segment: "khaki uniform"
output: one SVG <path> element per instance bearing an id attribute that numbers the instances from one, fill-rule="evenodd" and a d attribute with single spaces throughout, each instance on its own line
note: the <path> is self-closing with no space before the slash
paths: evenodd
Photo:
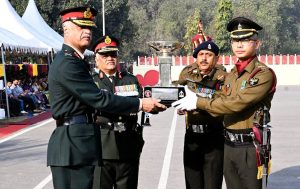
<path id="1" fill-rule="evenodd" d="M 222 189 L 223 171 L 223 152 L 224 148 L 223 123 L 223 117 L 214 117 L 202 110 L 188 111 L 186 117 L 186 130 L 184 146 L 184 164 L 186 187 L 188 189 Z M 201 75 L 197 63 L 195 63 L 183 69 L 179 78 L 179 83 L 188 85 L 190 89 L 199 95 L 208 99 L 212 98 L 215 96 L 219 95 L 226 73 L 224 67 L 218 64 L 208 75 L 204 76 Z M 195 82 L 188 81 L 190 80 Z"/>
<path id="2" fill-rule="evenodd" d="M 207 99 L 199 98 L 197 102 L 197 108 L 204 110 L 215 116 L 224 116 L 224 124 L 226 128 L 225 137 L 224 167 L 224 171 L 227 187 L 233 189 L 251 188 L 252 189 L 261 188 L 261 180 L 256 179 L 257 170 L 255 148 L 251 137 L 245 135 L 249 135 L 252 131 L 252 127 L 256 124 L 262 124 L 262 116 L 261 112 L 263 107 L 266 106 L 270 109 L 276 83 L 276 78 L 274 73 L 263 63 L 259 62 L 257 58 L 254 58 L 239 76 L 236 67 L 234 67 L 226 78 L 222 91 L 224 92 L 219 98 L 211 99 Z"/>

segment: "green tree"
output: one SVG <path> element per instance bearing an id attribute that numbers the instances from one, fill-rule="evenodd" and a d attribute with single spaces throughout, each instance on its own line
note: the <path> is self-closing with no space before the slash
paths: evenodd
<path id="1" fill-rule="evenodd" d="M 278 0 L 261 0 L 256 15 L 257 19 L 253 19 L 259 23 L 259 24 L 263 26 L 263 30 L 259 33 L 262 43 L 261 47 L 260 48 L 260 53 L 263 54 L 275 54 L 279 53 L 280 45 L 279 35 L 278 28 L 280 22 L 281 24 L 282 20 L 282 19 L 278 14 L 280 3 Z"/>
<path id="2" fill-rule="evenodd" d="M 21 17 L 25 11 L 25 10 L 27 6 L 27 1 L 29 0 L 9 0 L 9 1 L 11 4 L 15 9 L 17 13 L 18 13 Z"/>
<path id="3" fill-rule="evenodd" d="M 55 25 L 57 19 L 58 11 L 59 11 L 55 5 L 55 0 L 35 0 L 36 2 L 37 7 L 39 11 L 39 12 L 43 18 L 48 24 L 51 28 L 52 27 Z"/>
<path id="4" fill-rule="evenodd" d="M 216 33 L 215 39 L 214 39 L 217 45 L 219 46 L 221 55 L 222 54 L 229 54 L 231 50 L 229 43 L 230 37 L 230 35 L 226 28 L 227 25 L 232 18 L 233 13 L 231 0 L 220 0 L 217 7 L 216 11 L 217 11 L 215 23 Z"/>
<path id="5" fill-rule="evenodd" d="M 191 42 L 192 37 L 197 33 L 198 25 L 198 23 L 200 19 L 200 12 L 197 10 L 195 10 L 193 14 L 187 18 L 186 25 L 185 23 L 186 32 L 184 37 L 184 41 L 185 45 L 184 48 L 188 55 L 191 55 L 193 51 L 193 44 Z"/>
<path id="6" fill-rule="evenodd" d="M 282 22 L 279 23 L 278 26 L 279 42 L 280 40 L 279 47 L 279 52 L 283 54 L 292 54 L 299 53 L 300 51 L 300 35 L 299 37 L 300 28 L 299 24 L 300 22 L 300 1 L 298 0 L 287 0 L 285 1 L 281 1 L 278 12 L 279 16 L 282 18 Z"/>

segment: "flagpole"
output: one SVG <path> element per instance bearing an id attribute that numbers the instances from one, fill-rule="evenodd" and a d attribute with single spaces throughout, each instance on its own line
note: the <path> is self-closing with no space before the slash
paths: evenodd
<path id="1" fill-rule="evenodd" d="M 105 36 L 105 11 L 104 4 L 105 0 L 102 0 L 102 12 L 103 26 L 103 36 Z"/>

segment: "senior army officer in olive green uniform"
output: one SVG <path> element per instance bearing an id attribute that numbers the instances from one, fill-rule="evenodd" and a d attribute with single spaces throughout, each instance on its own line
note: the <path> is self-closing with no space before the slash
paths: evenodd
<path id="1" fill-rule="evenodd" d="M 222 189 L 223 171 L 223 156 L 224 150 L 223 117 L 214 117 L 205 111 L 201 110 L 195 110 L 186 112 L 186 130 L 184 146 L 184 164 L 186 187 L 188 189 Z M 205 98 L 211 99 L 212 98 L 219 93 L 227 73 L 222 65 L 217 65 L 219 50 L 218 46 L 214 43 L 210 41 L 204 41 L 196 47 L 192 56 L 198 60 L 194 63 L 184 68 L 179 77 L 179 83 L 183 85 L 187 85 L 192 91 Z"/>
<path id="2" fill-rule="evenodd" d="M 94 189 L 111 189 L 115 188 L 122 189 L 136 189 L 138 181 L 139 160 L 144 142 L 142 135 L 142 128 L 137 124 L 138 118 L 136 113 L 126 116 L 98 110 L 96 116 L 96 123 L 101 129 L 102 152 L 103 158 L 103 165 L 95 168 Z M 93 76 L 94 80 L 100 89 L 106 90 L 113 94 L 135 98 L 142 96 L 142 89 L 139 84 L 137 78 L 126 71 L 119 72 L 117 69 L 118 59 L 118 52 L 119 42 L 116 38 L 109 36 L 104 36 L 95 42 L 92 49 L 95 53 L 96 68 Z"/>
<path id="3" fill-rule="evenodd" d="M 143 99 L 123 97 L 116 96 L 104 91 L 99 90 L 89 72 L 84 59 L 83 53 L 90 43 L 91 39 L 91 27 L 95 26 L 93 19 L 96 14 L 96 10 L 88 7 L 78 7 L 65 10 L 60 13 L 62 19 L 64 34 L 64 43 L 62 49 L 56 56 L 50 67 L 49 74 L 49 91 L 51 102 L 51 106 L 53 117 L 56 121 L 56 128 L 52 134 L 48 144 L 47 165 L 51 166 L 54 189 L 88 189 L 92 188 L 94 168 L 101 160 L 100 132 L 98 127 L 94 125 L 91 114 L 95 108 L 118 114 L 127 115 L 138 112 L 140 109 L 146 111 L 160 111 L 167 108 L 153 99 Z"/>
<path id="4" fill-rule="evenodd" d="M 270 108 L 276 85 L 276 77 L 273 71 L 257 59 L 256 53 L 260 43 L 258 39 L 258 30 L 263 29 L 258 24 L 244 17 L 236 17 L 227 25 L 227 29 L 231 34 L 232 41 L 231 42 L 232 50 L 239 60 L 224 81 L 224 94 L 217 98 L 211 99 L 199 98 L 194 94 L 188 91 L 187 97 L 172 104 L 177 108 L 185 110 L 202 109 L 214 116 L 224 115 L 225 133 L 224 164 L 224 174 L 227 188 L 232 189 L 258 189 L 262 188 L 261 176 L 257 165 L 259 159 L 256 158 L 256 149 L 253 143 L 253 132 L 255 128 L 263 123 L 263 118 L 262 113 L 264 106 Z M 255 138 L 255 141 L 259 139 Z"/>

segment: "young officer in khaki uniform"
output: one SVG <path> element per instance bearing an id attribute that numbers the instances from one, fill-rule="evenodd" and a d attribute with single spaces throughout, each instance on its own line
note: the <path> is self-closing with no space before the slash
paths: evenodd
<path id="1" fill-rule="evenodd" d="M 96 123 L 101 129 L 102 152 L 103 164 L 101 167 L 96 167 L 94 181 L 93 189 L 111 189 L 115 188 L 122 189 L 137 189 L 138 179 L 139 162 L 140 156 L 144 142 L 142 134 L 142 127 L 137 124 L 138 118 L 137 113 L 133 113 L 127 116 L 123 115 L 110 113 L 98 110 L 96 114 Z M 93 76 L 94 80 L 100 89 L 105 90 L 113 94 L 124 96 L 128 96 L 134 98 L 142 97 L 142 89 L 139 84 L 137 78 L 126 71 L 119 72 L 117 69 L 119 41 L 115 38 L 110 36 L 104 36 L 95 42 L 92 48 L 95 53 L 96 68 Z"/>
<path id="2" fill-rule="evenodd" d="M 270 109 L 273 96 L 275 91 L 276 83 L 276 77 L 273 71 L 264 64 L 258 61 L 256 54 L 260 44 L 258 37 L 258 30 L 263 29 L 258 24 L 244 17 L 236 17 L 227 25 L 227 29 L 231 34 L 232 41 L 231 42 L 232 50 L 239 60 L 226 78 L 223 89 L 224 94 L 217 98 L 211 99 L 200 98 L 188 91 L 187 96 L 184 98 L 172 104 L 178 108 L 185 110 L 202 109 L 214 116 L 224 115 L 225 133 L 224 164 L 224 174 L 227 188 L 232 189 L 258 189 L 262 188 L 262 180 L 258 178 L 258 171 L 256 154 L 256 150 L 253 141 L 253 128 L 263 123 L 263 119 L 262 112 L 265 106 Z"/>
<path id="3" fill-rule="evenodd" d="M 149 111 L 160 111 L 167 108 L 153 99 L 141 99 L 116 96 L 104 91 L 99 90 L 90 74 L 85 62 L 83 53 L 90 43 L 91 39 L 91 28 L 95 26 L 93 19 L 96 14 L 96 10 L 88 7 L 78 7 L 76 8 L 68 9 L 61 12 L 64 34 L 64 43 L 60 52 L 58 52 L 49 69 L 49 91 L 51 107 L 53 117 L 56 121 L 56 128 L 52 134 L 48 144 L 47 161 L 47 165 L 51 167 L 54 189 L 91 189 L 93 182 L 94 166 L 98 164 L 101 159 L 100 128 L 94 125 L 91 113 L 96 109 L 100 109 L 108 112 L 126 115 L 138 112 L 139 109 Z"/>
<path id="4" fill-rule="evenodd" d="M 195 110 L 186 112 L 186 130 L 184 146 L 184 164 L 186 187 L 188 189 L 222 189 L 223 171 L 224 134 L 223 117 L 214 117 L 205 111 L 201 110 Z M 219 50 L 218 46 L 214 43 L 210 41 L 206 41 L 202 43 L 194 50 L 193 57 L 198 59 L 195 63 L 184 68 L 179 77 L 179 84 L 186 85 L 194 92 L 198 95 L 208 99 L 212 98 L 219 93 L 224 81 L 226 74 L 225 67 L 216 64 L 218 60 Z"/>

